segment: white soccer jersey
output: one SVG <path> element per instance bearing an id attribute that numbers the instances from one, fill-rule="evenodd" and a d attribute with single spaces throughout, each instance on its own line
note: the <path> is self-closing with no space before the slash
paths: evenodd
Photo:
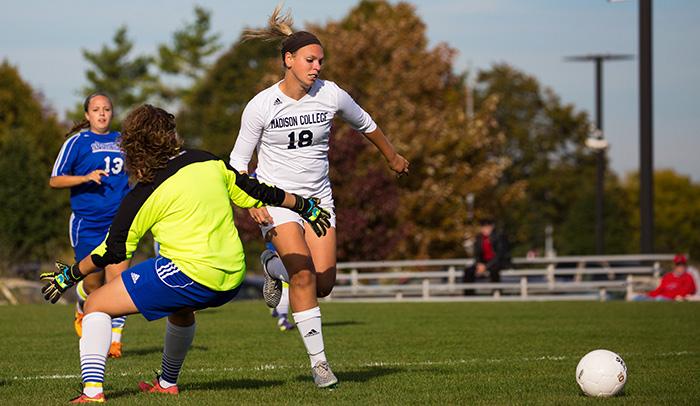
<path id="1" fill-rule="evenodd" d="M 253 152 L 257 147 L 258 153 L 258 164 L 256 173 L 259 180 L 305 197 L 319 197 L 323 207 L 334 208 L 329 173 L 328 151 L 332 120 L 337 114 L 358 131 L 365 133 L 374 131 L 377 127 L 371 117 L 343 90 L 331 81 L 316 80 L 307 94 L 298 101 L 286 96 L 280 89 L 278 83 L 257 94 L 247 105 L 242 116 L 240 132 L 230 156 L 230 165 L 240 171 L 246 171 Z"/>

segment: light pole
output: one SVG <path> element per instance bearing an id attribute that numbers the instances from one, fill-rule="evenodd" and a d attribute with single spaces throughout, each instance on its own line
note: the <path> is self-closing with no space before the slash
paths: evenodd
<path id="1" fill-rule="evenodd" d="M 653 243 L 654 225 L 653 194 L 653 95 L 652 88 L 653 82 L 652 67 L 653 63 L 652 52 L 652 0 L 639 0 L 639 51 L 640 63 L 639 67 L 640 93 L 640 209 L 641 231 L 640 247 L 642 253 L 653 253 Z"/>
<path id="2" fill-rule="evenodd" d="M 585 55 L 573 56 L 565 58 L 566 61 L 575 62 L 594 62 L 595 70 L 595 127 L 594 134 L 598 134 L 596 138 L 603 139 L 603 64 L 605 61 L 626 60 L 632 59 L 634 56 L 623 54 L 589 54 Z M 596 188 L 596 213 L 595 217 L 596 243 L 596 254 L 600 255 L 604 253 L 604 185 L 606 164 L 605 159 L 605 152 L 607 145 L 603 147 L 593 147 L 596 152 L 597 165 Z"/>
<path id="3" fill-rule="evenodd" d="M 639 67 L 640 107 L 639 111 L 640 137 L 640 222 L 641 226 L 640 247 L 641 253 L 653 253 L 654 216 L 653 201 L 653 83 L 652 20 L 652 0 L 638 0 L 639 8 Z M 608 0 L 608 2 L 615 3 L 625 0 Z"/>

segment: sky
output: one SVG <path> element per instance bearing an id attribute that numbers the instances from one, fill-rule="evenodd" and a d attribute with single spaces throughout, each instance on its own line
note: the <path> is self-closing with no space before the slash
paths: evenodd
<path id="1" fill-rule="evenodd" d="M 635 60 L 606 63 L 604 67 L 603 130 L 611 146 L 609 153 L 612 170 L 622 176 L 639 168 L 638 0 L 609 2 L 605 0 L 410 0 L 426 25 L 431 47 L 443 41 L 458 51 L 455 63 L 456 72 L 488 69 L 494 63 L 506 62 L 534 76 L 568 103 L 594 115 L 594 64 L 564 62 L 566 56 L 596 53 L 618 53 L 635 55 Z M 235 40 L 245 26 L 262 26 L 278 1 L 168 0 L 97 2 L 85 0 L 0 0 L 0 57 L 18 68 L 23 78 L 44 95 L 47 102 L 61 114 L 81 100 L 79 89 L 87 84 L 84 72 L 88 66 L 81 53 L 83 49 L 94 51 L 109 43 L 118 26 L 126 25 L 135 44 L 134 54 L 153 54 L 159 44 L 169 42 L 173 32 L 193 19 L 193 7 L 198 4 L 211 11 L 213 31 L 219 33 L 226 47 Z M 700 55 L 697 44 L 700 39 L 700 0 L 656 0 L 653 9 L 654 97 L 654 168 L 671 168 L 700 182 L 700 104 L 695 100 L 700 91 Z M 322 23 L 342 18 L 357 2 L 348 0 L 287 0 L 285 6 L 291 9 L 297 23 Z"/>

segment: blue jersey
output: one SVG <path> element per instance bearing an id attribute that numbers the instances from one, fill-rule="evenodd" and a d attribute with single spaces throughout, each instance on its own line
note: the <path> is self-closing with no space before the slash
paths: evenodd
<path id="1" fill-rule="evenodd" d="M 105 170 L 110 176 L 103 176 L 100 185 L 92 181 L 71 187 L 71 206 L 75 216 L 94 222 L 102 222 L 111 223 L 122 199 L 129 192 L 128 179 L 124 166 L 125 160 L 118 146 L 119 133 L 115 131 L 107 134 L 96 134 L 86 130 L 72 136 L 65 141 L 55 162 L 51 177 L 67 175 L 80 176 L 86 175 L 97 169 Z"/>

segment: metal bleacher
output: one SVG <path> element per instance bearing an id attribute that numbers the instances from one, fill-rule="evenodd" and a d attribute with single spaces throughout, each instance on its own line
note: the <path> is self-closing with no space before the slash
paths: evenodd
<path id="1" fill-rule="evenodd" d="M 662 270 L 661 263 L 673 261 L 673 254 L 655 254 L 651 255 L 566 256 L 547 258 L 513 258 L 514 269 L 501 270 L 501 283 L 479 282 L 466 284 L 461 282 L 465 268 L 473 264 L 470 258 L 337 263 L 337 282 L 330 296 L 325 301 L 362 301 L 369 302 L 404 301 L 538 301 L 631 299 L 637 294 L 656 286 Z M 19 278 L 1 278 L 0 283 L 0 304 L 15 304 L 25 302 L 41 302 L 41 283 Z M 464 296 L 465 289 L 474 290 L 474 296 Z M 254 284 L 258 293 L 260 284 Z M 251 274 L 246 281 L 256 276 Z"/>
<path id="2" fill-rule="evenodd" d="M 630 299 L 638 293 L 655 285 L 661 273 L 661 263 L 674 259 L 672 254 L 654 254 L 649 255 L 564 256 L 548 258 L 514 258 L 513 263 L 514 268 L 501 271 L 501 283 L 479 282 L 466 284 L 461 282 L 465 268 L 473 264 L 473 260 L 468 258 L 436 260 L 422 260 L 355 262 L 338 263 L 337 283 L 332 293 L 326 300 L 335 301 L 470 301 L 605 300 L 612 298 Z M 474 290 L 476 294 L 469 296 L 464 295 L 464 289 Z"/>

